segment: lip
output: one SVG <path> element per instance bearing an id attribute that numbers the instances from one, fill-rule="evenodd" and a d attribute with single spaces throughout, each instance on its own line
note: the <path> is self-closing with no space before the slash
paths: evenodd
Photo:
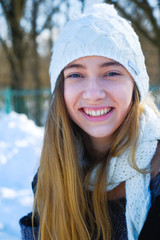
<path id="1" fill-rule="evenodd" d="M 84 107 L 86 108 L 81 108 L 80 111 L 87 120 L 94 122 L 98 122 L 107 120 L 112 114 L 115 108 L 111 107 L 111 109 L 111 111 L 104 115 L 100 116 L 90 116 L 86 114 L 83 110 L 83 109 L 98 110 L 106 108 L 110 108 L 110 107 Z"/>

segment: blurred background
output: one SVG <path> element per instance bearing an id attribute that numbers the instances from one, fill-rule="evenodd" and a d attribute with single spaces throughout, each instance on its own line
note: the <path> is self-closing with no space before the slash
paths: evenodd
<path id="1" fill-rule="evenodd" d="M 109 1 L 75 0 L 0 0 L 0 87 L 0 111 L 7 112 L 14 111 L 18 113 L 24 113 L 30 118 L 34 120 L 38 126 L 44 125 L 44 116 L 47 106 L 47 102 L 50 95 L 50 88 L 48 72 L 52 46 L 53 46 L 61 29 L 66 22 L 82 12 L 91 4 L 97 2 L 102 2 L 113 3 L 116 7 L 120 14 L 127 18 L 132 24 L 139 36 L 146 59 L 146 63 L 151 82 L 151 86 L 154 91 L 158 90 L 159 85 L 160 67 L 160 0 L 125 0 L 121 1 L 111 0 Z"/>
<path id="2" fill-rule="evenodd" d="M 61 30 L 66 22 L 80 14 L 87 8 L 94 3 L 105 2 L 115 5 L 120 14 L 132 22 L 132 25 L 139 36 L 143 51 L 145 56 L 148 73 L 150 77 L 150 87 L 153 92 L 157 106 L 160 107 L 160 0 L 105 0 L 34 0 L 0 0 L 0 240 L 13 240 L 20 239 L 20 230 L 18 224 L 19 218 L 28 212 L 32 209 L 33 196 L 30 188 L 30 184 L 38 166 L 43 138 L 44 125 L 50 96 L 50 86 L 48 70 L 51 54 L 51 50 Z"/>

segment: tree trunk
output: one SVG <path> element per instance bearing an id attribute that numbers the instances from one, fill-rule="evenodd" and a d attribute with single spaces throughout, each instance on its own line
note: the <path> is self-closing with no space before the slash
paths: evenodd
<path id="1" fill-rule="evenodd" d="M 39 62 L 39 57 L 37 51 L 37 46 L 36 39 L 35 37 L 31 40 L 33 40 L 32 58 L 32 66 L 31 66 L 33 78 L 34 78 L 35 85 L 35 89 L 37 92 L 37 94 L 35 94 L 35 112 L 34 110 L 35 115 L 34 118 L 37 125 L 40 126 L 41 124 L 42 108 L 42 97 L 40 93 L 40 92 L 37 91 L 41 89 L 41 82 L 39 74 L 40 65 Z"/>

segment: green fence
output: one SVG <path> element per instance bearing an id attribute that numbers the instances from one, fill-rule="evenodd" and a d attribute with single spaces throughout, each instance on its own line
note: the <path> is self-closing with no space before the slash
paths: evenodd
<path id="1" fill-rule="evenodd" d="M 15 90 L 11 90 L 10 88 L 7 88 L 3 90 L 0 90 L 0 112 L 4 112 L 8 114 L 12 111 L 15 111 L 19 113 L 24 113 L 31 119 L 35 121 L 37 125 L 43 125 L 45 121 L 45 118 L 46 112 L 48 108 L 48 104 L 50 96 L 51 96 L 50 89 L 32 90 L 23 90 L 19 91 Z"/>

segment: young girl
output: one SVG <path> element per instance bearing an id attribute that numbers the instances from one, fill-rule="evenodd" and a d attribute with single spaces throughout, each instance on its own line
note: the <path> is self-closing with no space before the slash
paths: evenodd
<path id="1" fill-rule="evenodd" d="M 34 209 L 33 213 L 20 220 L 22 239 L 31 239 L 35 238 L 41 240 L 90 240 L 97 239 L 109 240 L 114 239 L 118 240 L 159 239 L 156 235 L 160 221 L 160 175 L 159 171 L 160 165 L 160 148 L 158 142 L 160 138 L 160 119 L 154 104 L 148 96 L 148 87 L 149 79 L 147 74 L 143 55 L 138 38 L 131 26 L 126 20 L 119 16 L 112 5 L 102 4 L 93 5 L 91 10 L 66 25 L 54 47 L 50 67 L 51 85 L 52 95 L 46 124 L 44 142 L 39 169 L 33 183 L 33 187 L 35 192 Z M 33 233 L 32 229 L 31 216 L 33 221 Z"/>

